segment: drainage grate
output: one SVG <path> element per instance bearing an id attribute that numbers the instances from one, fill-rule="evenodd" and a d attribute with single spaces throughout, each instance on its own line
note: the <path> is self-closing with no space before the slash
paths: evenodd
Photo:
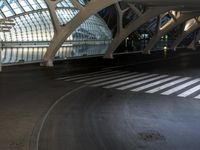
<path id="1" fill-rule="evenodd" d="M 148 132 L 143 132 L 138 134 L 139 138 L 144 141 L 149 142 L 157 141 L 161 140 L 165 140 L 165 137 L 158 132 L 156 131 L 146 131 Z"/>

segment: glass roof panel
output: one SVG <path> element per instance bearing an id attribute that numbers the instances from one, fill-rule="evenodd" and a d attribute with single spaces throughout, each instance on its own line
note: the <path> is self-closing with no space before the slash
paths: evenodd
<path id="1" fill-rule="evenodd" d="M 44 0 L 37 0 L 37 1 L 40 5 L 41 7 L 45 9 L 46 7 L 47 9 L 46 2 L 45 4 Z"/>
<path id="2" fill-rule="evenodd" d="M 86 0 L 78 0 L 80 4 L 85 5 L 86 4 Z"/>
<path id="3" fill-rule="evenodd" d="M 17 42 L 38 41 L 44 41 L 44 42 L 52 40 L 54 32 L 49 12 L 46 10 L 43 11 L 30 13 L 13 17 L 14 24 L 9 32 L 4 36 L 4 41 L 13 41 Z M 98 16 L 91 16 L 76 29 L 68 39 L 69 40 L 92 40 L 90 39 L 97 40 L 103 40 L 107 39 L 107 40 L 111 39 L 112 36 L 110 31 L 104 21 Z M 59 9 L 57 12 L 60 21 L 63 21 L 60 23 L 64 24 L 68 22 L 75 14 L 74 9 Z M 1 37 L 1 32 L 0 35 Z"/>
<path id="4" fill-rule="evenodd" d="M 45 9 L 47 8 L 46 3 L 45 4 L 44 0 L 3 0 L 5 1 L 0 0 L 0 10 L 1 10 L 3 14 L 1 16 L 2 18 L 6 17 L 10 17 L 16 15 L 14 14 L 19 14 L 27 12 L 34 10 Z"/>
<path id="5" fill-rule="evenodd" d="M 15 0 L 10 1 L 12 0 L 8 1 L 8 2 L 10 6 L 11 8 L 12 6 L 12 10 L 17 14 L 19 14 L 23 12 L 19 7 L 19 3 Z"/>
<path id="6" fill-rule="evenodd" d="M 13 14 L 9 8 L 8 6 L 4 5 L 4 8 L 3 6 L 2 11 L 6 17 L 9 17 L 13 15 Z"/>
<path id="7" fill-rule="evenodd" d="M 57 6 L 58 7 L 63 7 L 62 3 L 58 3 Z"/>
<path id="8" fill-rule="evenodd" d="M 0 8 L 1 10 L 4 4 L 4 2 L 2 1 L 0 1 Z"/>
<path id="9" fill-rule="evenodd" d="M 70 0 L 65 0 L 61 1 L 61 2 L 57 4 L 57 7 L 74 7 L 72 3 L 71 4 Z"/>
<path id="10" fill-rule="evenodd" d="M 0 11 L 2 12 L 1 17 L 2 18 L 14 16 L 14 15 L 24 13 L 29 12 L 34 10 L 47 9 L 47 8 L 46 4 L 44 0 L 0 0 Z M 70 0 L 62 0 L 61 2 L 57 4 L 57 7 L 68 8 L 74 8 L 74 7 Z M 79 1 L 82 5 L 88 0 L 79 0 Z"/>
<path id="11" fill-rule="evenodd" d="M 28 1 L 22 0 L 19 1 L 19 2 L 23 9 L 27 12 L 32 10 L 30 6 L 27 2 Z"/>
<path id="12" fill-rule="evenodd" d="M 10 6 L 14 9 L 19 8 L 19 6 L 15 3 L 10 3 Z"/>
<path id="13" fill-rule="evenodd" d="M 37 2 L 36 0 L 30 0 L 28 1 L 34 10 L 42 9 L 41 8 L 41 7 Z"/>

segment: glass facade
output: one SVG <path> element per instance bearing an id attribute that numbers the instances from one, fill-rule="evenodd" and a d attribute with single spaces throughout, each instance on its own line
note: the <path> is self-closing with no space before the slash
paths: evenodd
<path id="1" fill-rule="evenodd" d="M 0 2 L 0 24 L 5 28 L 0 30 L 0 35 L 2 47 L 2 57 L 3 63 L 10 63 L 27 62 L 40 61 L 45 53 L 54 34 L 53 27 L 51 20 L 50 15 L 44 0 L 6 0 Z M 103 54 L 109 43 L 112 37 L 112 33 L 111 32 L 104 21 L 97 15 L 93 15 L 77 28 L 66 40 L 54 58 L 59 59 L 65 59 L 77 57 L 81 57 L 90 55 L 94 55 Z M 78 11 L 72 4 L 69 0 L 64 0 L 57 4 L 56 14 L 59 20 L 61 26 L 67 24 L 73 17 L 77 15 Z M 83 5 L 85 5 L 86 1 L 82 0 L 78 1 Z M 98 44 L 98 49 L 96 48 Z"/>
<path id="2" fill-rule="evenodd" d="M 40 62 L 45 54 L 54 34 L 54 30 L 49 11 L 44 0 L 0 0 L 0 37 L 2 53 L 2 60 L 4 64 L 27 62 Z M 67 38 L 55 57 L 55 59 L 66 59 L 80 57 L 85 57 L 103 54 L 117 31 L 117 15 L 115 7 L 111 6 L 106 8 L 97 14 L 90 17 L 83 23 Z M 148 44 L 155 34 L 157 28 L 158 18 L 154 17 L 128 36 L 117 49 L 116 53 L 130 52 L 141 52 Z M 79 12 L 77 8 L 73 6 L 71 0 L 62 0 L 57 4 L 56 13 L 60 26 L 64 26 L 72 20 Z M 153 50 L 159 50 L 164 48 L 162 47 L 170 47 L 175 39 L 182 33 L 182 25 L 176 27 L 161 38 L 154 47 Z M 127 26 L 132 21 L 133 21 L 139 17 L 125 2 L 119 2 L 121 9 L 127 9 L 123 17 L 123 27 Z M 175 10 L 170 12 L 170 13 L 163 13 L 160 21 L 160 29 L 165 28 L 171 19 L 173 19 L 172 14 L 176 14 Z M 185 40 L 179 45 L 184 45 L 191 41 L 196 33 L 196 31 L 188 36 L 186 42 Z M 135 6 L 141 13 L 145 12 L 147 8 L 142 5 L 136 4 Z M 195 19 L 191 19 L 184 30 L 187 31 L 195 23 Z M 86 5 L 89 0 L 77 0 L 82 6 Z"/>

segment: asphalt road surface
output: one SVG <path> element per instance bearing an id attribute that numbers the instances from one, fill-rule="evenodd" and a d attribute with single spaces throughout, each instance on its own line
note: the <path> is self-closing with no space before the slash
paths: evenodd
<path id="1" fill-rule="evenodd" d="M 53 103 L 44 116 L 41 122 L 36 142 L 38 150 L 199 150 L 200 148 L 200 54 L 196 53 L 191 55 L 186 55 L 167 60 L 160 60 L 138 63 L 134 65 L 110 66 L 95 70 L 88 73 L 84 72 L 79 73 L 63 74 L 56 75 L 54 79 L 58 84 L 66 83 L 76 87 L 67 92 Z"/>
<path id="2" fill-rule="evenodd" d="M 0 150 L 200 150 L 200 144 L 200 51 L 192 51 L 184 50 L 173 53 L 154 53 L 151 55 L 146 55 L 136 54 L 132 55 L 116 56 L 114 60 L 103 60 L 100 58 L 95 58 L 62 62 L 58 62 L 54 68 L 41 68 L 38 64 L 7 67 L 3 67 L 3 72 L 0 73 Z"/>

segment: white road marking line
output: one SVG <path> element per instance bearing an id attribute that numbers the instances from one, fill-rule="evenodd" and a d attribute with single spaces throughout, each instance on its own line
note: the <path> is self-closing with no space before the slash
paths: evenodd
<path id="1" fill-rule="evenodd" d="M 194 87 L 178 95 L 180 97 L 186 97 L 198 91 L 199 89 L 200 91 L 200 85 L 198 85 Z"/>
<path id="2" fill-rule="evenodd" d="M 38 130 L 39 130 L 36 138 L 36 150 L 38 150 L 39 146 L 39 142 L 41 133 L 45 123 L 49 115 L 58 104 L 64 100 L 66 100 L 66 98 L 72 94 L 73 94 L 78 91 L 86 87 L 86 85 L 83 85 L 83 86 L 76 88 L 68 92 L 54 102 L 50 107 L 45 114 L 42 119 Z"/>
<path id="3" fill-rule="evenodd" d="M 157 80 L 161 78 L 167 77 L 169 75 L 162 75 L 157 77 L 156 77 L 145 80 L 139 81 L 140 82 L 135 82 L 135 83 L 124 86 L 117 88 L 119 90 L 123 90 L 137 86 L 142 84 Z"/>
<path id="4" fill-rule="evenodd" d="M 191 79 L 190 77 L 185 77 L 180 79 L 179 79 L 168 83 L 158 87 L 152 89 L 145 92 L 146 93 L 154 93 L 162 90 L 177 84 L 185 81 Z"/>
<path id="5" fill-rule="evenodd" d="M 110 85 L 103 87 L 106 88 L 112 88 L 116 87 L 130 83 L 141 80 L 155 76 L 159 75 L 157 74 L 151 74 L 149 75 L 148 75 L 141 77 L 129 80 L 125 81 Z"/>
<path id="6" fill-rule="evenodd" d="M 165 95 L 169 95 L 179 91 L 187 87 L 196 83 L 200 81 L 199 77 L 198 79 L 195 79 L 185 83 L 181 85 L 175 87 L 160 94 Z"/>
<path id="7" fill-rule="evenodd" d="M 157 81 L 156 82 L 145 85 L 131 90 L 131 91 L 138 92 L 146 89 L 152 87 L 166 82 L 177 78 L 180 76 L 174 76 L 172 77 L 171 77 Z"/>
<path id="8" fill-rule="evenodd" d="M 92 75 L 82 76 L 78 77 L 74 77 L 72 76 L 71 78 L 63 80 L 66 81 L 70 81 L 79 80 L 87 78 L 90 78 L 94 76 L 99 76 L 109 74 L 117 73 L 120 71 L 113 71 L 109 72 L 106 72 Z"/>
<path id="9" fill-rule="evenodd" d="M 93 84 L 106 81 L 119 78 L 122 77 L 124 77 L 132 74 L 128 73 L 125 74 L 123 73 L 122 75 L 118 75 L 116 74 L 111 77 L 101 79 L 88 82 L 85 83 L 89 84 Z M 134 74 L 135 74 L 135 73 L 134 72 Z"/>
<path id="10" fill-rule="evenodd" d="M 104 86 L 105 85 L 114 83 L 119 82 L 121 81 L 130 79 L 142 76 L 148 74 L 146 73 L 141 73 L 139 74 L 133 75 L 126 77 L 122 78 L 109 81 L 105 82 L 92 85 L 93 87 Z"/>
<path id="11" fill-rule="evenodd" d="M 72 77 L 80 77 L 84 75 L 91 75 L 101 73 L 107 72 L 112 70 L 102 70 L 104 71 L 99 71 L 87 73 L 80 74 L 72 75 L 64 77 L 56 78 L 56 80 L 61 80 L 68 79 Z"/>
<path id="12" fill-rule="evenodd" d="M 135 74 L 137 73 L 123 72 L 118 72 L 120 73 L 111 74 L 100 76 L 96 76 L 89 78 L 84 79 L 75 81 L 76 82 L 78 83 L 83 82 L 94 80 L 97 81 L 97 79 L 107 78 L 108 77 L 112 76 L 113 77 L 118 75 L 122 75 L 121 74 L 125 76 L 129 75 L 130 74 Z"/>
<path id="13" fill-rule="evenodd" d="M 193 98 L 197 99 L 200 99 L 200 94 L 195 97 Z"/>

